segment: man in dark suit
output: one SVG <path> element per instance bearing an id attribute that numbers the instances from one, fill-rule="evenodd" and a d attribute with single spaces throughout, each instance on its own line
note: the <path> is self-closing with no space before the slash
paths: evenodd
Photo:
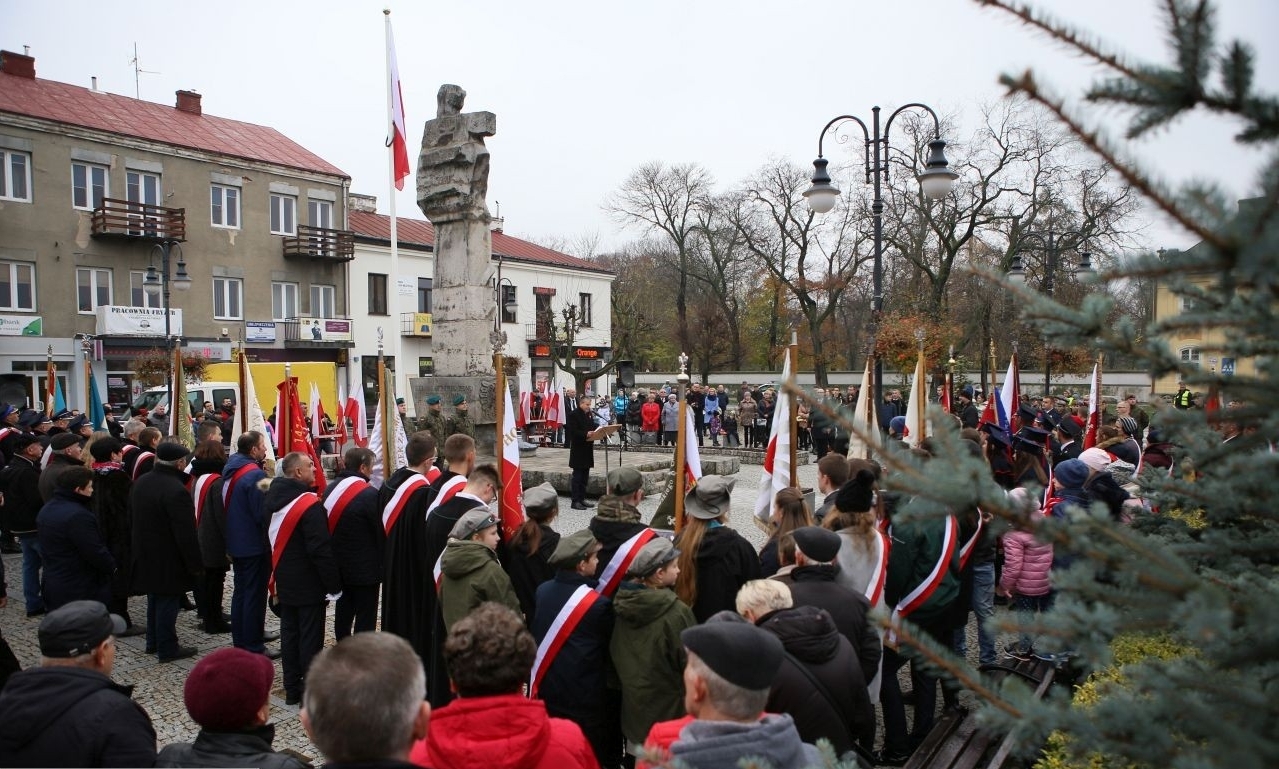
<path id="1" fill-rule="evenodd" d="M 569 465 L 572 470 L 571 491 L 572 509 L 581 510 L 589 509 L 592 505 L 587 504 L 585 497 L 590 470 L 593 466 L 593 441 L 587 436 L 595 427 L 595 419 L 591 411 L 592 399 L 586 395 L 577 400 L 577 408 L 567 413 L 566 432 L 570 450 Z"/>

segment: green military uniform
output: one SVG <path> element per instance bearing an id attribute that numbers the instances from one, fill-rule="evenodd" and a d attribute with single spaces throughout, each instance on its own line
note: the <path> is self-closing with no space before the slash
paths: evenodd
<path id="1" fill-rule="evenodd" d="M 436 408 L 441 402 L 440 396 L 432 395 L 427 398 L 428 407 L 425 413 L 417 419 L 417 429 L 421 431 L 429 431 L 436 440 L 437 444 L 442 444 L 449 434 L 446 420 L 443 414 Z"/>
<path id="2" fill-rule="evenodd" d="M 464 434 L 475 439 L 475 427 L 468 410 L 458 408 L 467 404 L 465 396 L 459 394 L 454 397 L 453 402 L 455 409 L 454 415 L 448 420 L 446 435 L 450 436 L 454 434 Z"/>

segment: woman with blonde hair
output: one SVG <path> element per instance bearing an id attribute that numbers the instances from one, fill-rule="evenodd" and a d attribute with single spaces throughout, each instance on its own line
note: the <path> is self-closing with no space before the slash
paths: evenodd
<path id="1" fill-rule="evenodd" d="M 746 582 L 760 578 L 760 563 L 753 546 L 740 534 L 726 525 L 731 511 L 731 493 L 735 480 L 717 475 L 705 475 L 685 497 L 685 523 L 675 543 L 680 551 L 678 562 L 680 572 L 675 585 L 677 596 L 691 608 L 699 624 L 720 610 L 734 610 L 737 593 Z"/>
<path id="2" fill-rule="evenodd" d="M 769 537 L 759 553 L 762 577 L 770 577 L 777 573 L 781 565 L 778 550 L 779 543 L 782 537 L 798 528 L 813 525 L 813 517 L 799 489 L 787 486 L 776 493 L 769 523 Z"/>

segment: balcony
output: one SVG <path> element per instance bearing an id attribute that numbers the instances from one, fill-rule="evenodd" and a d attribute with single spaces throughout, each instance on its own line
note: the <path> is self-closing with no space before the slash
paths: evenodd
<path id="1" fill-rule="evenodd" d="M 304 349 L 354 348 L 353 321 L 347 318 L 330 318 L 298 317 L 275 322 L 277 329 L 281 329 L 285 348 Z"/>
<path id="2" fill-rule="evenodd" d="M 91 235 L 96 238 L 135 239 L 153 241 L 185 241 L 185 209 L 166 207 L 104 197 L 101 205 L 93 211 L 91 221 Z"/>
<path id="3" fill-rule="evenodd" d="M 431 338 L 432 334 L 433 320 L 431 313 L 416 313 L 406 312 L 401 314 L 401 335 L 406 337 Z"/>
<path id="4" fill-rule="evenodd" d="M 545 342 L 550 340 L 550 330 L 548 324 L 544 323 L 525 323 L 525 342 Z"/>
<path id="5" fill-rule="evenodd" d="M 298 225 L 296 236 L 287 236 L 283 238 L 283 257 L 298 257 L 316 260 L 350 261 L 354 259 L 354 234 L 350 231 L 324 228 L 305 225 Z"/>

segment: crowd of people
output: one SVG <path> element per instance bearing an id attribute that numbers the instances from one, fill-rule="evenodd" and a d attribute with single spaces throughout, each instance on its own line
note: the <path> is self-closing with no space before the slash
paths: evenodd
<path id="1" fill-rule="evenodd" d="M 729 766 L 746 754 L 768 759 L 775 767 L 811 765 L 817 741 L 890 767 L 904 763 L 933 726 L 939 681 L 871 617 L 874 609 L 910 620 L 918 631 L 964 656 L 969 615 L 978 617 L 978 662 L 1034 655 L 1058 664 L 1070 653 L 1027 633 L 1000 650 L 989 624 L 998 595 L 1026 614 L 1053 610 L 1053 572 L 1070 561 L 1029 528 L 1011 531 L 974 508 L 931 520 L 893 521 L 905 498 L 883 490 L 879 464 L 843 455 L 837 427 L 809 423 L 822 502 L 812 511 L 794 488 L 776 493 L 768 540 L 760 552 L 730 526 L 734 478 L 705 475 L 688 491 L 679 535 L 653 530 L 640 517 L 644 478 L 634 467 L 613 468 L 587 528 L 569 533 L 556 528 L 560 497 L 549 483 L 523 490 L 526 521 L 507 533 L 493 509 L 502 484 L 495 466 L 478 463 L 472 436 L 417 430 L 408 437 L 406 464 L 374 487 L 372 451 L 356 447 L 343 452 L 336 478 L 318 495 L 311 456 L 289 453 L 268 476 L 265 435 L 245 431 L 227 456 L 218 419 L 201 420 L 195 452 L 137 419 L 124 424 L 118 437 L 21 415 L 3 407 L 5 468 L 0 474 L 4 521 L 22 540 L 25 611 L 40 621 L 41 666 L 24 672 L 1 641 L 0 765 L 297 765 L 297 758 L 271 752 L 267 697 L 278 657 L 287 704 L 299 704 L 308 734 L 333 765 L 631 767 L 677 759 L 694 768 Z M 1060 518 L 1069 506 L 1104 502 L 1118 526 L 1141 504 L 1134 480 L 1137 465 L 1168 467 L 1172 453 L 1135 399 L 1121 398 L 1092 448 L 1082 449 L 1083 420 L 1064 398 L 1025 399 L 1015 432 L 971 421 L 976 393 L 966 391 L 954 408 L 959 434 L 1011 496 Z M 197 654 L 180 640 L 175 620 L 189 591 L 208 633 L 230 632 L 230 647 L 201 658 L 186 680 L 186 705 L 202 731 L 194 743 L 156 748 L 150 718 L 111 678 L 115 637 L 144 633 L 147 651 L 166 663 Z M 703 417 L 733 410 L 723 389 L 695 387 Z M 586 442 L 593 403 L 583 396 L 565 439 Z M 914 718 L 909 728 L 898 672 L 911 664 Z M 264 631 L 268 609 L 280 616 L 279 650 Z M 816 392 L 804 399 L 841 404 L 857 393 Z M 145 622 L 130 617 L 128 598 L 146 595 Z M 958 690 L 943 682 L 940 706 L 959 709 Z M 737 415 L 756 399 L 745 384 L 738 394 Z M 323 648 L 330 602 L 336 646 Z M 233 578 L 229 616 L 222 612 L 228 570 Z M 927 440 L 912 452 L 928 463 L 933 449 Z M 896 409 L 901 394 L 889 392 L 883 408 Z M 1230 441 L 1240 428 L 1223 421 Z"/>

